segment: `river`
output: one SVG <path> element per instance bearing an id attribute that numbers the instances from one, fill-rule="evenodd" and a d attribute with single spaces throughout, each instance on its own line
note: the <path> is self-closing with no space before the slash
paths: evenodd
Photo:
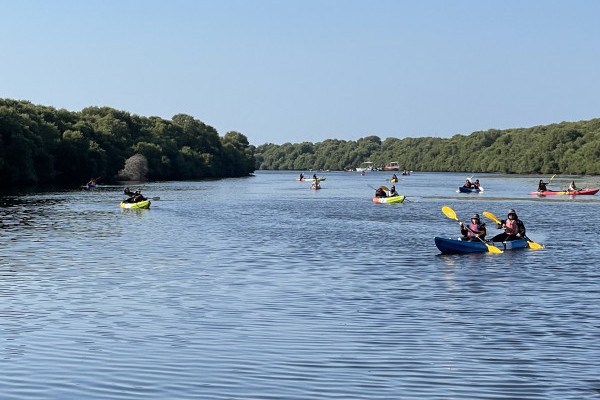
<path id="1" fill-rule="evenodd" d="M 466 174 L 414 173 L 395 185 L 408 200 L 401 204 L 373 204 L 373 187 L 389 184 L 390 173 L 323 172 L 322 191 L 309 190 L 310 182 L 296 182 L 297 172 L 256 172 L 254 177 L 198 182 L 158 182 L 141 185 L 144 195 L 155 198 L 149 210 L 120 210 L 123 187 L 102 186 L 96 191 L 35 192 L 1 198 L 0 321 L 0 398 L 5 399 L 550 399 L 600 399 L 600 249 L 595 240 L 600 223 L 599 196 L 541 198 L 527 194 L 537 187 L 538 176 L 478 175 L 485 190 L 479 194 L 456 193 Z M 501 218 L 513 207 L 526 225 L 530 239 L 545 246 L 543 250 L 520 250 L 501 254 L 439 255 L 433 236 L 457 237 L 459 225 L 440 211 L 448 205 L 465 221 L 475 212 L 489 211 Z M 597 177 L 576 179 L 579 186 L 599 186 Z M 567 187 L 569 180 L 556 177 L 551 188 Z M 487 220 L 490 235 L 500 232 Z"/>

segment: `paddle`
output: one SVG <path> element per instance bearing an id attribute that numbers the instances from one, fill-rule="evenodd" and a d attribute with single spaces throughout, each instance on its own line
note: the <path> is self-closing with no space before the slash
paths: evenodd
<path id="1" fill-rule="evenodd" d="M 550 179 L 547 184 L 549 185 L 556 175 L 555 173 Z"/>
<path id="2" fill-rule="evenodd" d="M 532 241 L 526 236 L 522 237 L 526 240 L 528 244 L 531 249 L 544 249 L 543 245 L 541 245 Z M 483 215 L 500 225 L 501 225 L 501 221 L 493 214 L 490 212 L 485 211 L 484 210 Z"/>
<path id="3" fill-rule="evenodd" d="M 463 226 L 472 233 L 474 233 L 477 238 L 486 245 L 487 248 L 490 253 L 500 254 L 503 251 L 498 248 L 485 242 L 482 238 L 476 235 L 468 226 L 463 224 Z M 443 212 L 448 218 L 453 219 L 459 222 L 460 222 L 458 219 L 454 210 L 447 206 L 445 206 L 441 208 Z"/>

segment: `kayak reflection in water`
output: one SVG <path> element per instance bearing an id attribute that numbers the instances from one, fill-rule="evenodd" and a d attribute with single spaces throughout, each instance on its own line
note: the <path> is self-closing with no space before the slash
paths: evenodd
<path id="1" fill-rule="evenodd" d="M 510 241 L 523 238 L 526 238 L 526 230 L 524 224 L 518 217 L 514 209 L 509 209 L 508 214 L 506 220 L 500 220 L 500 224 L 497 224 L 496 229 L 505 229 L 505 232 L 499 234 L 493 237 L 491 241 L 497 242 Z"/>
<path id="2" fill-rule="evenodd" d="M 474 213 L 471 218 L 471 222 L 469 225 L 465 225 L 462 221 L 459 221 L 460 229 L 461 233 L 463 236 L 460 240 L 474 241 L 479 239 L 484 240 L 487 233 L 485 223 L 481 222 L 479 215 L 480 214 Z"/>
<path id="3" fill-rule="evenodd" d="M 129 203 L 135 203 L 147 200 L 147 198 L 146 198 L 142 195 L 140 190 L 135 190 L 137 191 L 133 192 L 128 188 L 124 188 L 124 194 L 128 195 L 130 197 L 122 202 Z"/>

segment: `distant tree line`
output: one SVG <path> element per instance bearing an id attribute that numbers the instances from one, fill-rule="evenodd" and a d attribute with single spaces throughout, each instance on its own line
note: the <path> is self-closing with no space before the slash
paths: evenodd
<path id="1" fill-rule="evenodd" d="M 304 142 L 296 144 L 288 143 L 279 145 L 269 143 L 256 147 L 257 169 L 278 170 L 305 170 L 309 169 L 346 170 L 362 166 L 364 161 L 371 161 L 376 166 L 382 166 L 396 160 L 401 169 L 424 171 L 516 173 L 521 174 L 548 174 L 552 173 L 600 175 L 600 118 L 587 121 L 569 122 L 527 128 L 480 131 L 467 135 L 457 135 L 446 139 L 430 137 L 397 139 L 389 137 L 383 141 L 377 136 L 367 136 L 356 141 L 328 140 L 317 143 Z"/>
<path id="2" fill-rule="evenodd" d="M 255 170 L 254 148 L 243 134 L 233 131 L 220 138 L 215 129 L 188 115 L 178 114 L 167 120 L 157 117 L 143 117 L 106 107 L 87 107 L 79 113 L 10 99 L 0 99 L 0 180 L 4 186 L 43 183 L 80 184 L 90 178 L 101 176 L 106 183 L 114 180 L 123 168 L 127 159 L 137 154 L 147 158 L 147 180 L 179 180 L 246 176 Z"/>

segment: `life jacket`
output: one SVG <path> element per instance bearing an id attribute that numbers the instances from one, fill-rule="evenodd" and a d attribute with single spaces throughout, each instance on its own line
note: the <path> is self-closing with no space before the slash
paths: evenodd
<path id="1" fill-rule="evenodd" d="M 481 226 L 481 224 L 477 224 L 471 223 L 469 227 L 470 229 L 468 232 L 468 236 L 473 236 L 471 237 L 477 236 L 477 232 L 480 230 Z"/>
<path id="2" fill-rule="evenodd" d="M 519 229 L 518 224 L 516 218 L 515 220 L 507 219 L 505 223 L 506 228 L 505 231 L 508 234 L 515 234 L 519 233 Z"/>

